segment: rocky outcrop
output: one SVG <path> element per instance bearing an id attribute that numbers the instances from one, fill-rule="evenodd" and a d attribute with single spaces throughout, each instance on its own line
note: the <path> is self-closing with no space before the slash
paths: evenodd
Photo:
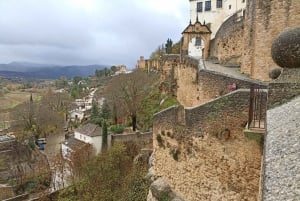
<path id="1" fill-rule="evenodd" d="M 166 181 L 166 180 L 161 177 L 160 177 L 151 184 L 149 192 L 147 199 L 147 201 L 159 201 L 163 200 L 174 201 L 184 201 L 183 199 L 176 195 L 177 194 L 173 191 L 172 190 L 170 186 Z"/>

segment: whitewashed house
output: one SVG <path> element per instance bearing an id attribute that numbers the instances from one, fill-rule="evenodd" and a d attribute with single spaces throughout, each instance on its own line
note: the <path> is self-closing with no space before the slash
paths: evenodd
<path id="1" fill-rule="evenodd" d="M 76 122 L 80 122 L 85 118 L 85 114 L 84 111 L 83 111 L 79 109 L 76 109 L 69 112 L 69 117 L 70 121 Z"/>
<path id="2" fill-rule="evenodd" d="M 232 15 L 238 11 L 243 10 L 246 8 L 246 0 L 189 0 L 190 4 L 190 18 L 193 25 L 197 20 L 197 16 L 199 21 L 203 24 L 205 21 L 205 24 L 209 27 L 212 32 L 211 38 L 213 39 L 214 38 L 216 33 L 222 24 L 228 17 Z"/>
<path id="3" fill-rule="evenodd" d="M 194 25 L 197 30 L 197 25 L 206 26 L 209 30 L 211 32 L 210 39 L 214 39 L 220 27 L 224 22 L 226 20 L 231 16 L 237 13 L 238 18 L 235 20 L 241 20 L 244 14 L 246 7 L 246 0 L 189 0 L 190 4 L 190 26 Z M 205 54 L 204 50 L 206 50 L 210 47 L 205 47 L 205 43 L 207 46 L 207 38 L 199 37 L 195 36 L 188 39 L 188 55 L 196 58 L 201 59 L 205 58 Z"/>
<path id="4" fill-rule="evenodd" d="M 93 124 L 90 123 L 83 125 L 78 128 L 74 130 L 74 136 L 67 139 L 66 139 L 64 143 L 62 143 L 62 153 L 64 157 L 64 158 L 68 158 L 69 154 L 77 148 L 85 144 L 91 144 L 95 150 L 97 154 L 101 152 L 102 144 L 102 129 L 100 126 Z M 108 145 L 110 145 L 110 138 L 108 135 Z"/>

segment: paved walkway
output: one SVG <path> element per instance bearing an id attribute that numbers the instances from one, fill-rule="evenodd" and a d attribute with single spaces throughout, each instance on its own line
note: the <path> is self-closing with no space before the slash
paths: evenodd
<path id="1" fill-rule="evenodd" d="M 204 61 L 206 70 L 209 70 L 217 72 L 228 75 L 239 78 L 246 79 L 252 79 L 248 76 L 240 72 L 240 68 L 234 67 L 226 67 L 219 64 L 216 64 L 210 61 Z"/>

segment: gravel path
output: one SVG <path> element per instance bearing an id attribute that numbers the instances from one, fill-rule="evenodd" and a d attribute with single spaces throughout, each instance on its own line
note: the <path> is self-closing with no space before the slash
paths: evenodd
<path id="1" fill-rule="evenodd" d="M 267 111 L 267 133 L 265 141 L 265 159 L 263 195 L 263 201 L 269 201 L 273 200 L 280 201 L 300 201 L 300 97 L 299 97 L 283 105 Z"/>

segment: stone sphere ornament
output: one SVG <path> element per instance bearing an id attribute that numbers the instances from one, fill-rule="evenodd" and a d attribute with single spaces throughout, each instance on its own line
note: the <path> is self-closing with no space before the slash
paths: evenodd
<path id="1" fill-rule="evenodd" d="M 280 76 L 281 72 L 281 68 L 277 68 L 279 67 L 275 68 L 274 68 L 269 71 L 269 78 L 274 79 L 276 79 Z"/>
<path id="2" fill-rule="evenodd" d="M 274 41 L 271 50 L 272 57 L 275 63 L 281 67 L 288 68 L 300 68 L 300 27 L 296 27 L 298 28 L 290 29 L 281 33 Z"/>

